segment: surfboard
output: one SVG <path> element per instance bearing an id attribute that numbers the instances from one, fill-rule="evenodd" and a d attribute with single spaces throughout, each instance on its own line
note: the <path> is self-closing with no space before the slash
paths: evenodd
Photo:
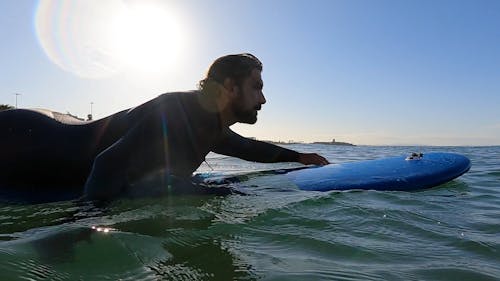
<path id="1" fill-rule="evenodd" d="M 310 167 L 279 170 L 273 170 L 233 176 L 219 176 L 211 177 L 207 175 L 197 175 L 205 184 L 229 184 L 237 182 L 244 182 L 252 177 L 266 175 L 277 175 L 284 182 L 292 182 L 299 190 L 316 191 L 347 190 L 377 190 L 400 191 L 411 191 L 434 187 L 450 181 L 466 173 L 471 168 L 471 161 L 465 156 L 453 153 L 430 153 L 426 154 L 414 153 L 409 155 L 398 156 L 369 160 L 349 162 L 318 167 Z"/>

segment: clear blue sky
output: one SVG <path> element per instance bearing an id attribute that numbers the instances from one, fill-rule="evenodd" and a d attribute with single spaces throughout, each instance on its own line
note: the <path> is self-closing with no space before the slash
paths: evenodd
<path id="1" fill-rule="evenodd" d="M 264 62 L 264 92 L 268 102 L 263 107 L 256 125 L 235 125 L 234 129 L 244 135 L 270 140 L 325 141 L 332 139 L 360 144 L 461 145 L 500 145 L 500 1 L 419 0 L 413 1 L 341 0 L 309 1 L 278 0 L 218 1 L 213 0 L 153 1 L 122 1 L 114 0 L 50 1 L 0 0 L 0 103 L 15 104 L 15 93 L 19 93 L 18 106 L 24 108 L 48 108 L 85 117 L 89 112 L 92 101 L 94 117 L 100 118 L 120 110 L 137 105 L 165 92 L 194 89 L 211 62 L 219 56 L 231 53 L 252 52 Z"/>

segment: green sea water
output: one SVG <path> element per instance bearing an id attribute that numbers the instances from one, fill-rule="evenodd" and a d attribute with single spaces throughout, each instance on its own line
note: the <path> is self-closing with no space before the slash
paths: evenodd
<path id="1" fill-rule="evenodd" d="M 249 195 L 212 196 L 175 196 L 134 200 L 119 200 L 106 205 L 69 201 L 30 205 L 0 203 L 0 280 L 371 280 L 500 280 L 500 147 L 380 147 L 364 146 L 350 147 L 319 145 L 292 145 L 292 149 L 321 153 L 334 163 L 401 155 L 413 152 L 452 152 L 466 155 L 472 162 L 472 170 L 459 178 L 436 188 L 412 192 L 354 191 L 325 193 L 301 191 L 267 177 L 257 177 L 235 187 Z M 269 169 L 293 167 L 292 164 L 257 164 L 210 153 L 206 163 L 197 171 L 229 174 Z"/>

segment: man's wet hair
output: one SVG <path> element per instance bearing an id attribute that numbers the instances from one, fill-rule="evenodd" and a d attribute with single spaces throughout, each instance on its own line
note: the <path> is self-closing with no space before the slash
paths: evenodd
<path id="1" fill-rule="evenodd" d="M 199 89 L 203 91 L 207 89 L 212 82 L 223 84 L 225 79 L 228 78 L 235 80 L 236 85 L 241 86 L 241 84 L 246 77 L 250 76 L 252 71 L 255 69 L 262 71 L 263 67 L 261 61 L 253 55 L 248 53 L 244 53 L 240 54 L 234 54 L 221 57 L 215 60 L 209 68 L 207 74 L 206 78 L 199 82 Z"/>

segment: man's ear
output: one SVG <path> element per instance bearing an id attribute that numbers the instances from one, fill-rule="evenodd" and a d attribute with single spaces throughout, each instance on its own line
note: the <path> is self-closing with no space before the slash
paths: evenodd
<path id="1" fill-rule="evenodd" d="M 238 87 L 233 79 L 229 78 L 226 78 L 224 81 L 223 85 L 225 89 L 228 93 L 231 98 L 232 96 L 232 98 L 236 96 L 238 91 Z"/>

